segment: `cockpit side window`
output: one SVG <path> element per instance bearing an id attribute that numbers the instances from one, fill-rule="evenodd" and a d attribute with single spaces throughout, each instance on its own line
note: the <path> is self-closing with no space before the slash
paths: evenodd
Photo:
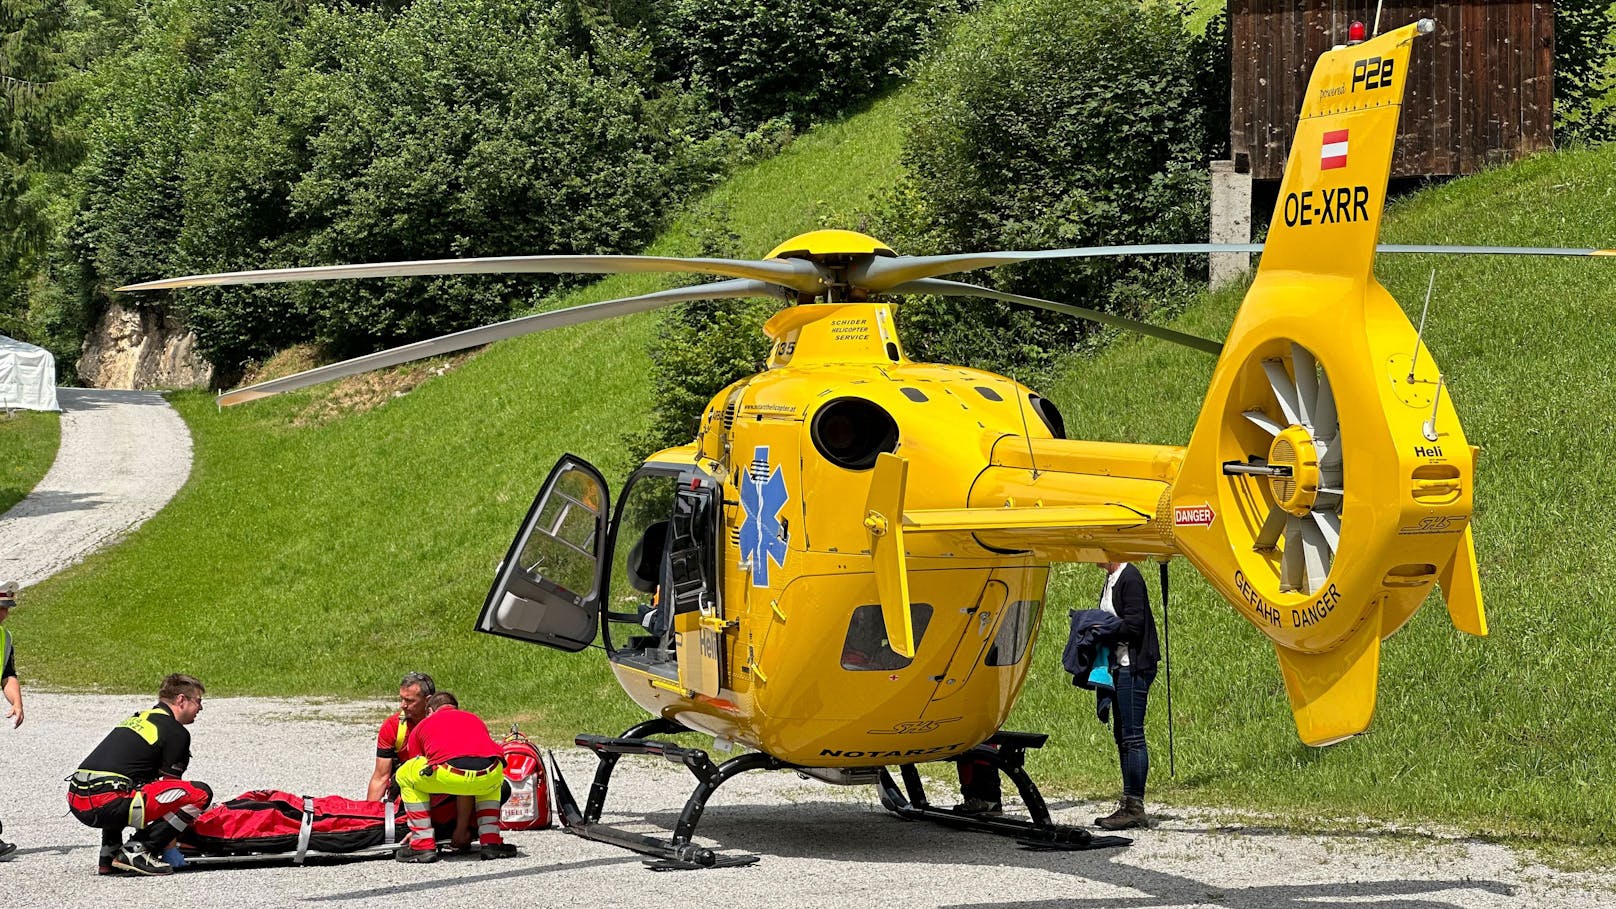
<path id="1" fill-rule="evenodd" d="M 635 615 L 641 605 L 648 604 L 661 583 L 669 519 L 672 514 L 678 475 L 670 470 L 666 474 L 642 471 L 633 477 L 624 492 L 615 530 L 610 590 L 612 612 Z"/>

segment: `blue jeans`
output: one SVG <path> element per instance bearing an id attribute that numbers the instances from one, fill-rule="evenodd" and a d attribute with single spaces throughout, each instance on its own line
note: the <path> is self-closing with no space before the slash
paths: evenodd
<path id="1" fill-rule="evenodd" d="M 1154 679 L 1154 672 L 1142 675 L 1134 673 L 1131 667 L 1117 666 L 1114 678 L 1116 689 L 1116 701 L 1113 723 L 1114 738 L 1117 744 L 1122 775 L 1124 796 L 1143 799 L 1149 770 L 1149 757 L 1145 734 L 1145 719 L 1149 689 Z"/>

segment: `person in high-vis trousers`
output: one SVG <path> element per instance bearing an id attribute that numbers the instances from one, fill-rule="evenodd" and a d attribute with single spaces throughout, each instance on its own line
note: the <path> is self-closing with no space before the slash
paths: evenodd
<path id="1" fill-rule="evenodd" d="M 485 860 L 516 856 L 515 846 L 504 842 L 499 829 L 500 802 L 504 783 L 502 748 L 491 738 L 483 721 L 476 714 L 460 709 L 453 693 L 437 691 L 428 701 L 429 714 L 410 731 L 408 750 L 417 755 L 401 765 L 395 775 L 410 830 L 410 838 L 395 854 L 399 862 L 422 863 L 437 861 L 438 855 L 430 814 L 430 796 L 440 794 L 472 797 L 480 857 Z"/>

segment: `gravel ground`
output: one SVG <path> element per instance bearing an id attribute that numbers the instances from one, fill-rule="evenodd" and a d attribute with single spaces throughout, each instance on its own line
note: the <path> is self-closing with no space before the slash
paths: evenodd
<path id="1" fill-rule="evenodd" d="M 78 562 L 97 549 L 116 541 L 161 509 L 183 485 L 189 474 L 192 454 L 191 437 L 182 419 L 157 392 L 61 388 L 57 392 L 62 409 L 60 445 L 55 462 L 30 495 L 0 517 L 0 580 L 14 580 L 25 587 Z"/>
<path id="2" fill-rule="evenodd" d="M 522 855 L 496 863 L 452 859 L 425 866 L 404 866 L 381 858 L 189 868 L 168 879 L 102 878 L 93 873 L 97 835 L 65 813 L 62 779 L 118 719 L 150 702 L 140 697 L 29 692 L 24 727 L 0 729 L 0 764 L 7 769 L 0 802 L 6 837 L 21 847 L 0 869 L 0 904 L 9 909 L 79 906 L 167 909 L 229 905 L 458 906 L 837 906 L 1218 907 L 1309 909 L 1368 905 L 1401 909 L 1616 906 L 1616 876 L 1556 872 L 1498 845 L 1383 830 L 1352 836 L 1306 836 L 1232 823 L 1209 812 L 1168 812 L 1130 848 L 1080 853 L 1027 853 L 1004 839 L 903 822 L 882 811 L 869 790 L 832 788 L 781 772 L 740 775 L 718 791 L 699 830 L 707 846 L 762 855 L 751 868 L 653 874 L 634 854 L 551 830 L 512 833 Z M 210 783 L 221 798 L 265 785 L 311 794 L 361 795 L 373 758 L 374 727 L 387 705 L 210 697 L 196 726 L 191 777 Z M 661 762 L 631 757 L 621 762 L 607 810 L 609 823 L 670 825 L 690 786 L 683 771 Z M 594 759 L 571 749 L 560 756 L 575 793 L 585 791 Z M 1080 824 L 1106 805 L 1053 801 L 1058 820 Z"/>

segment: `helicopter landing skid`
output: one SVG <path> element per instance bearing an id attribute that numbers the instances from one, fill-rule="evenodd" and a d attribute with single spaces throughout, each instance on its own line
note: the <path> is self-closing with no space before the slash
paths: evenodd
<path id="1" fill-rule="evenodd" d="M 710 795 L 724 782 L 742 772 L 757 769 L 779 769 L 789 766 L 762 753 L 749 753 L 715 765 L 706 752 L 644 737 L 655 734 L 671 734 L 691 731 L 675 722 L 658 718 L 636 725 L 617 738 L 594 735 L 579 735 L 575 742 L 594 751 L 600 760 L 585 809 L 580 811 L 551 753 L 552 784 L 563 829 L 586 839 L 612 844 L 653 858 L 645 866 L 656 871 L 690 870 L 747 866 L 760 860 L 756 855 L 724 855 L 690 842 Z M 665 840 L 599 823 L 609 782 L 617 760 L 624 754 L 643 754 L 659 756 L 689 769 L 699 784 L 687 800 L 671 838 Z"/>
<path id="2" fill-rule="evenodd" d="M 940 808 L 930 804 L 915 765 L 901 765 L 898 769 L 903 782 L 901 790 L 886 767 L 880 771 L 878 789 L 883 806 L 905 820 L 927 820 L 957 829 L 966 829 L 1012 837 L 1024 848 L 1041 851 L 1078 851 L 1131 845 L 1132 839 L 1119 836 L 1097 836 L 1082 828 L 1054 823 L 1039 791 L 1024 768 L 1025 750 L 1030 747 L 1040 747 L 1047 737 L 1043 735 L 1000 731 L 984 743 L 957 757 L 952 761 L 969 760 L 990 763 L 1014 783 L 1031 819 L 1026 819 Z"/>

